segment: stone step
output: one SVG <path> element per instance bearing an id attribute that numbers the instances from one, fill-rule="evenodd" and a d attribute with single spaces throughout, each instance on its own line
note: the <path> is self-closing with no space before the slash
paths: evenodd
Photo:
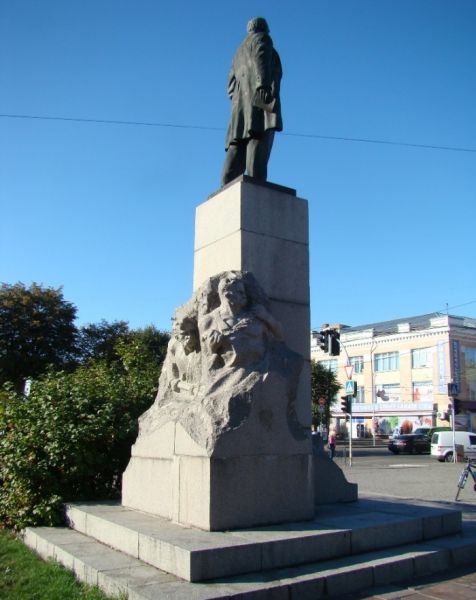
<path id="1" fill-rule="evenodd" d="M 176 600 L 207 600 L 229 598 L 253 600 L 286 600 L 290 598 L 309 599 L 328 598 L 345 593 L 350 594 L 376 587 L 410 580 L 415 577 L 432 574 L 468 564 L 476 564 L 476 527 L 466 525 L 462 533 L 419 543 L 288 568 L 276 569 L 198 583 L 192 583 L 148 565 L 141 561 L 109 547 L 76 531 L 65 528 L 27 528 L 24 533 L 24 542 L 42 557 L 54 559 L 73 571 L 80 580 L 98 586 L 110 595 L 121 594 L 129 600 L 154 600 L 165 598 Z"/>
<path id="2" fill-rule="evenodd" d="M 326 505 L 318 508 L 314 521 L 259 527 L 222 532 L 210 532 L 178 525 L 166 520 L 122 507 L 113 503 L 68 504 L 66 512 L 68 525 L 79 532 L 161 570 L 192 582 L 257 572 L 349 556 L 401 545 L 422 542 L 461 531 L 461 512 L 429 505 L 379 499 L 362 499 L 357 502 L 343 505 Z"/>

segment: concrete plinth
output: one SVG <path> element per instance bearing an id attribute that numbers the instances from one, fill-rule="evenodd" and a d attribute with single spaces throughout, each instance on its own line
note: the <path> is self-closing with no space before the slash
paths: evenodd
<path id="1" fill-rule="evenodd" d="M 314 518 L 312 456 L 303 454 L 287 456 L 272 455 L 260 456 L 245 456 L 221 459 L 196 456 L 176 455 L 169 460 L 157 458 L 132 457 L 124 477 L 123 505 L 132 508 L 164 517 L 185 526 L 193 526 L 208 531 L 222 531 L 245 527 Z"/>
<path id="2" fill-rule="evenodd" d="M 123 478 L 123 506 L 171 519 L 182 525 L 213 531 L 312 519 L 314 514 L 314 486 L 312 449 L 310 437 L 310 379 L 309 364 L 310 348 L 308 226 L 307 202 L 296 197 L 295 191 L 271 184 L 257 184 L 243 175 L 196 208 L 194 291 L 211 278 L 224 271 L 249 271 L 270 300 L 269 311 L 282 327 L 286 349 L 276 363 L 268 363 L 259 383 L 249 390 L 250 408 L 246 418 L 219 436 L 212 446 L 200 446 L 178 420 L 172 420 L 151 432 L 144 427 L 132 451 L 132 457 Z M 299 365 L 292 380 L 293 364 Z"/>

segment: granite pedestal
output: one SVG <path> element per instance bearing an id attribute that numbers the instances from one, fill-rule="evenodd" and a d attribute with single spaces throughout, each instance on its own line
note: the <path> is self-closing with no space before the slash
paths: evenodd
<path id="1" fill-rule="evenodd" d="M 167 518 L 184 525 L 210 530 L 220 530 L 274 523 L 311 519 L 314 514 L 313 458 L 310 437 L 310 387 L 309 364 L 310 347 L 308 224 L 307 201 L 296 197 L 295 191 L 271 184 L 257 184 L 245 176 L 241 176 L 197 208 L 195 238 L 194 289 L 219 272 L 232 270 L 252 272 L 269 299 L 271 313 L 281 324 L 286 345 L 304 361 L 296 391 L 293 409 L 302 434 L 296 435 L 290 430 L 286 405 L 279 405 L 278 398 L 287 382 L 272 374 L 268 377 L 257 402 L 253 401 L 250 415 L 243 425 L 225 435 L 211 452 L 196 444 L 179 423 L 169 423 L 152 435 L 140 435 L 132 450 L 132 457 L 123 479 L 123 505 Z"/>

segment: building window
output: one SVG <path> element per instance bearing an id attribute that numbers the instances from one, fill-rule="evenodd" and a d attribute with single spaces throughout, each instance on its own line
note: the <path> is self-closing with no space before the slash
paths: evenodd
<path id="1" fill-rule="evenodd" d="M 469 400 L 473 402 L 476 401 L 476 383 L 474 382 L 469 382 L 468 386 L 469 388 Z"/>
<path id="2" fill-rule="evenodd" d="M 337 375 L 338 367 L 338 363 L 337 359 L 333 359 L 335 360 L 323 360 L 318 362 L 320 363 L 323 367 Z"/>
<path id="3" fill-rule="evenodd" d="M 462 350 L 464 354 L 465 366 L 468 367 L 476 367 L 476 348 L 468 347 L 463 347 Z"/>
<path id="4" fill-rule="evenodd" d="M 375 371 L 390 371 L 399 369 L 399 352 L 388 352 L 374 355 L 374 363 Z"/>
<path id="5" fill-rule="evenodd" d="M 364 403 L 365 401 L 365 390 L 364 386 L 357 386 L 357 395 L 355 399 L 355 402 L 360 403 Z"/>
<path id="6" fill-rule="evenodd" d="M 358 374 L 363 372 L 364 368 L 364 365 L 363 356 L 357 356 L 355 357 L 351 357 L 350 359 L 350 363 L 354 368 L 354 373 Z"/>
<path id="7" fill-rule="evenodd" d="M 476 401 L 476 348 L 463 346 L 462 348 L 462 352 L 464 356 L 464 367 L 465 377 L 468 388 L 469 394 L 468 399 L 473 402 Z"/>
<path id="8" fill-rule="evenodd" d="M 412 399 L 414 402 L 425 401 L 433 401 L 433 386 L 432 381 L 422 381 L 418 382 L 412 382 Z"/>
<path id="9" fill-rule="evenodd" d="M 375 393 L 377 402 L 400 402 L 400 386 L 399 382 L 394 384 L 383 384 L 375 386 Z"/>
<path id="10" fill-rule="evenodd" d="M 417 368 L 432 367 L 432 348 L 418 348 L 420 349 L 415 349 L 411 351 L 412 363 L 412 368 Z"/>

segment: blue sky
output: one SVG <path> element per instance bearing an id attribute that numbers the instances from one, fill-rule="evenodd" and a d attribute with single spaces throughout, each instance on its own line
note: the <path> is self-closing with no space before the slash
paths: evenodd
<path id="1" fill-rule="evenodd" d="M 453 313 L 476 317 L 475 237 L 476 223 L 476 4 L 474 0 L 317 0 L 289 1 L 157 0 L 2 0 L 0 4 L 0 114 L 168 124 L 164 127 L 8 117 L 0 116 L 0 282 L 63 286 L 64 296 L 78 307 L 78 324 L 123 318 L 134 328 L 151 324 L 168 330 L 174 309 L 188 299 L 192 290 L 194 208 L 218 189 L 224 155 L 223 144 L 229 113 L 226 80 L 232 56 L 243 37 L 249 17 L 266 16 L 283 65 L 282 99 L 285 131 L 276 137 L 269 167 L 269 181 L 294 188 L 310 202 L 311 320 L 314 328 L 327 321 L 354 325 L 448 309 Z M 473 152 L 329 139 L 322 136 L 469 149 Z"/>

